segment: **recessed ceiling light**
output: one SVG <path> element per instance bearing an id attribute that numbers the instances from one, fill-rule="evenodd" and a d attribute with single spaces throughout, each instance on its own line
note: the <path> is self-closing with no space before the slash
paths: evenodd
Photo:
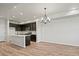
<path id="1" fill-rule="evenodd" d="M 14 18 L 15 18 L 15 16 L 11 16 Z"/>
<path id="2" fill-rule="evenodd" d="M 16 8 L 16 6 L 13 7 Z"/>
<path id="3" fill-rule="evenodd" d="M 21 15 L 23 15 L 22 11 L 20 14 Z"/>

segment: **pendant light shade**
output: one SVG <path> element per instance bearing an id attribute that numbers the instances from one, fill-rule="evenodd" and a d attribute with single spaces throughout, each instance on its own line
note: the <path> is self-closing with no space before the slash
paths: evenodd
<path id="1" fill-rule="evenodd" d="M 41 19 L 41 23 L 48 24 L 46 23 L 50 23 L 50 19 L 47 15 L 46 12 L 46 8 L 44 8 L 45 14 Z"/>

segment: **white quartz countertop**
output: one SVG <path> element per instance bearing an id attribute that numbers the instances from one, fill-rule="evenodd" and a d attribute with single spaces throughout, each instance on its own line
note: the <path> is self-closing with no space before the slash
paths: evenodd
<path id="1" fill-rule="evenodd" d="M 29 35 L 10 35 L 13 36 L 31 36 Z"/>

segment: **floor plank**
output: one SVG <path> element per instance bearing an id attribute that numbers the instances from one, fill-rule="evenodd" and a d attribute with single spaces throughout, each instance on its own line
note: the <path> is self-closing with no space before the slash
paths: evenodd
<path id="1" fill-rule="evenodd" d="M 31 42 L 31 45 L 26 47 L 27 48 L 23 48 L 10 43 L 4 42 L 0 42 L 0 56 L 79 56 L 79 47 L 71 46 L 59 44 L 51 43 L 43 42 L 37 43 Z"/>

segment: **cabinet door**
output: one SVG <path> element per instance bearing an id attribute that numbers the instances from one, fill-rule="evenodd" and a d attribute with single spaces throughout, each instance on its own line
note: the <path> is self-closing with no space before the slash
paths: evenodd
<path id="1" fill-rule="evenodd" d="M 16 27 L 18 25 L 11 23 L 9 23 L 9 27 Z"/>
<path id="2" fill-rule="evenodd" d="M 21 27 L 20 25 L 21 31 L 25 31 L 25 27 L 26 29 L 25 25 L 21 25 Z"/>
<path id="3" fill-rule="evenodd" d="M 32 23 L 32 30 L 35 31 L 36 29 L 36 23 Z"/>
<path id="4" fill-rule="evenodd" d="M 30 45 L 30 40 L 31 42 L 30 36 L 26 36 L 25 39 L 26 46 Z"/>
<path id="5" fill-rule="evenodd" d="M 16 27 L 16 31 L 21 31 L 21 28 L 18 24 Z"/>
<path id="6" fill-rule="evenodd" d="M 31 35 L 31 41 L 36 42 L 36 35 Z"/>
<path id="7" fill-rule="evenodd" d="M 30 29 L 32 32 L 32 23 L 30 23 Z"/>

